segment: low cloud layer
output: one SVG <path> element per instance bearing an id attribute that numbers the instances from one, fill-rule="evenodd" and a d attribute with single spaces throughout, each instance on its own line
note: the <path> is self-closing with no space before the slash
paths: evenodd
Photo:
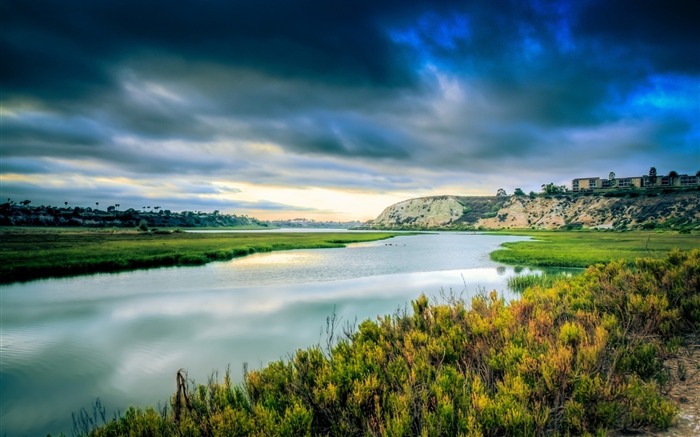
<path id="1" fill-rule="evenodd" d="M 564 184 L 573 177 L 616 173 L 620 176 L 642 174 L 654 165 L 662 173 L 672 170 L 695 173 L 700 167 L 700 5 L 691 1 L 587 2 L 339 2 L 297 1 L 271 5 L 258 2 L 144 2 L 127 1 L 26 1 L 1 4 L 2 189 L 4 198 L 31 198 L 40 203 L 115 202 L 136 207 L 146 199 L 157 199 L 165 209 L 216 209 L 238 213 L 312 215 L 345 218 L 372 218 L 383 203 L 431 193 L 492 194 L 499 188 L 531 190 L 548 181 Z M 282 201 L 269 199 L 275 192 L 291 193 Z M 332 199 L 344 198 L 340 207 Z"/>

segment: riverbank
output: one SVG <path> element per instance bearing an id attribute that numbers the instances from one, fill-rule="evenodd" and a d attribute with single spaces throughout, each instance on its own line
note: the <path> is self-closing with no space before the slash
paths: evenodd
<path id="1" fill-rule="evenodd" d="M 591 231 L 550 231 L 528 230 L 508 230 L 488 233 L 498 235 L 530 236 L 532 240 L 526 241 L 503 243 L 502 248 L 490 253 L 491 260 L 512 265 L 572 267 L 584 268 L 594 264 L 605 263 L 615 260 L 623 260 L 631 262 L 640 257 L 657 259 L 665 257 L 671 249 L 690 250 L 700 248 L 700 233 L 684 234 L 676 232 L 635 231 L 619 232 Z"/>
<path id="2" fill-rule="evenodd" d="M 491 260 L 513 265 L 586 267 L 590 265 L 608 263 L 612 259 L 620 259 L 630 263 L 641 257 L 658 258 L 666 257 L 669 251 L 674 248 L 689 250 L 700 248 L 700 235 L 671 232 L 633 231 L 623 232 L 571 231 L 534 231 L 525 230 L 495 232 L 495 234 L 530 236 L 534 240 L 508 243 L 502 244 L 503 248 L 490 253 Z M 660 437 L 669 437 L 695 435 L 700 432 L 700 368 L 697 364 L 697 359 L 700 355 L 700 345 L 697 328 L 694 334 L 676 354 L 665 359 L 662 367 L 668 375 L 669 381 L 666 385 L 666 396 L 676 404 L 679 410 L 673 426 L 666 430 L 645 430 L 638 434 Z M 614 435 L 626 435 L 623 431 Z"/>
<path id="3" fill-rule="evenodd" d="M 349 243 L 379 240 L 394 237 L 397 233 L 327 232 L 300 232 L 192 233 L 169 229 L 152 232 L 141 232 L 119 228 L 108 229 L 13 227 L 0 228 L 3 246 L 0 250 L 0 283 L 95 273 L 105 273 L 157 267 L 202 265 L 212 261 L 225 260 L 258 252 L 307 248 L 324 248 L 341 247 Z M 631 261 L 639 257 L 662 258 L 673 248 L 688 250 L 700 247 L 700 235 L 671 232 L 637 231 L 621 232 L 510 230 L 492 233 L 498 235 L 514 235 L 531 237 L 532 241 L 510 242 L 490 254 L 491 260 L 513 265 L 569 267 L 583 267 L 616 259 Z"/>
<path id="4" fill-rule="evenodd" d="M 177 385 L 168 410 L 130 408 L 119 418 L 98 427 L 87 421 L 81 431 L 90 436 L 141 435 L 397 435 L 598 435 L 663 430 L 684 419 L 677 417 L 676 383 L 694 376 L 698 366 L 683 355 L 700 328 L 700 306 L 696 291 L 700 281 L 700 250 L 670 252 L 664 260 L 640 259 L 632 266 L 622 260 L 595 266 L 552 287 L 527 289 L 520 300 L 507 303 L 495 293 L 479 295 L 468 303 L 454 296 L 443 303 L 432 303 L 424 295 L 412 302 L 413 310 L 362 322 L 357 328 L 333 341 L 332 330 L 326 347 L 314 346 L 246 374 L 242 385 L 233 384 L 229 375 L 196 387 L 189 384 L 184 374 L 178 372 Z M 676 367 L 666 368 L 665 363 L 676 360 Z"/>
<path id="5" fill-rule="evenodd" d="M 76 230 L 41 228 L 1 228 L 0 235 L 3 243 L 0 252 L 0 284 L 37 279 L 95 273 L 105 273 L 157 267 L 202 265 L 214 261 L 222 261 L 253 253 L 306 248 L 337 248 L 351 243 L 380 240 L 394 237 L 396 233 L 366 233 L 296 232 L 284 233 L 280 232 L 220 233 L 154 232 L 140 232 L 120 229 L 111 232 L 105 229 L 90 231 L 84 229 Z"/>

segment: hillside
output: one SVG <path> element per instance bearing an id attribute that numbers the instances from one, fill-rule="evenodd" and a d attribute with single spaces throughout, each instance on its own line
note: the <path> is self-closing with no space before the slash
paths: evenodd
<path id="1" fill-rule="evenodd" d="M 383 211 L 368 227 L 374 229 L 431 229 L 448 228 L 455 229 L 486 228 L 491 229 L 514 228 L 556 229 L 565 227 L 574 228 L 623 229 L 665 227 L 683 229 L 700 228 L 700 193 L 696 190 L 660 194 L 656 192 L 648 193 L 610 193 L 606 195 L 587 195 L 583 194 L 548 196 L 472 197 L 454 196 L 439 196 L 409 199 L 390 206 Z"/>

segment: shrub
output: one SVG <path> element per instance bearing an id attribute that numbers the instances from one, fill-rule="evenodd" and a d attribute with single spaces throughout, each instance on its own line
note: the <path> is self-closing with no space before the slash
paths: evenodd
<path id="1" fill-rule="evenodd" d="M 147 232 L 148 230 L 148 223 L 145 219 L 141 219 L 139 223 L 138 229 L 143 232 Z"/>

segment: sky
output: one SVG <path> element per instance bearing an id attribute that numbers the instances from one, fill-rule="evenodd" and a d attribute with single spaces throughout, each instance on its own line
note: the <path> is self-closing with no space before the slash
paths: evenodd
<path id="1" fill-rule="evenodd" d="M 79 206 L 120 204 L 120 209 L 156 206 L 175 211 L 197 210 L 249 215 L 263 219 L 304 217 L 319 220 L 368 220 L 395 202 L 425 195 L 494 195 L 498 189 L 538 191 L 543 183 L 566 185 L 575 177 L 640 176 L 655 166 L 659 174 L 695 174 L 700 168 L 700 7 L 697 0 L 559 2 L 539 0 L 444 1 L 196 0 L 167 1 L 115 0 L 8 0 L 0 2 L 0 200 L 32 200 L 32 205 Z"/>

